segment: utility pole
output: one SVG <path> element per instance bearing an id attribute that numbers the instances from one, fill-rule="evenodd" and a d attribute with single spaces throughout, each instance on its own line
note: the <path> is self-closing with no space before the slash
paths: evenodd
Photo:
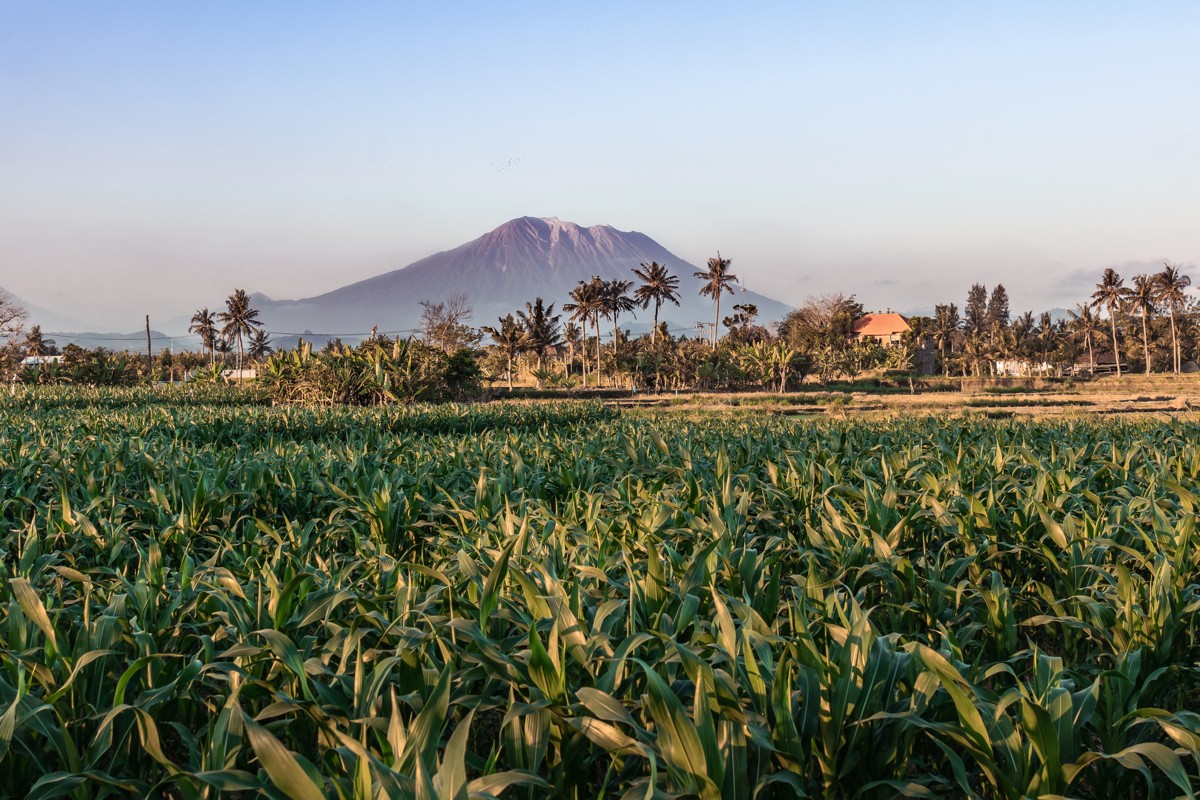
<path id="1" fill-rule="evenodd" d="M 151 339 L 149 317 L 147 314 L 145 318 L 147 346 L 148 380 L 152 387 L 154 382 L 153 369 L 153 361 Z"/>

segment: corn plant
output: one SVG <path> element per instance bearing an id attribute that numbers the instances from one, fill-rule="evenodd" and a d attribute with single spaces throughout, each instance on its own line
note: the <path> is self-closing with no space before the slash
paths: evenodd
<path id="1" fill-rule="evenodd" d="M 670 413 L 622 414 L 587 403 L 348 407 L 267 406 L 255 392 L 200 385 L 170 391 L 33 388 L 6 400 L 0 420 L 0 797 L 585 798 L 1192 797 L 1200 785 L 1200 541 L 1200 425 L 1194 422 L 1066 420 L 1051 423 L 915 418 L 853 422 L 742 415 L 683 418 Z"/>

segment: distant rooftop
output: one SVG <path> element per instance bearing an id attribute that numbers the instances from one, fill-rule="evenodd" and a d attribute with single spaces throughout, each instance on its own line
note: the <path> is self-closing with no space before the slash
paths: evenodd
<path id="1" fill-rule="evenodd" d="M 907 332 L 910 328 L 906 317 L 897 313 L 886 312 L 882 313 L 867 313 L 855 323 L 854 330 L 859 336 L 888 337 Z"/>

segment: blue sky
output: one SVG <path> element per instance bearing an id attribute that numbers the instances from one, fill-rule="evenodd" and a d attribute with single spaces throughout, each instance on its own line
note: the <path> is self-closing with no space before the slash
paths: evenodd
<path id="1" fill-rule="evenodd" d="M 166 318 L 219 302 L 235 285 L 277 297 L 304 297 L 398 267 L 527 214 L 643 231 L 695 264 L 720 249 L 751 288 L 794 304 L 820 291 L 855 292 L 869 307 L 918 309 L 963 298 L 971 281 L 1007 284 L 1016 310 L 1065 306 L 1083 298 L 1106 265 L 1130 272 L 1200 261 L 1200 47 L 1200 3 L 1157 3 L 564 3 L 34 2 L 0 0 L 0 285 L 45 308 L 108 326 L 135 327 L 145 313 Z"/>

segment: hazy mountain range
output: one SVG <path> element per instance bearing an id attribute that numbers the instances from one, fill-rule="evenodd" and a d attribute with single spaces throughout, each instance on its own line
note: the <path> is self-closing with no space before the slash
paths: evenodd
<path id="1" fill-rule="evenodd" d="M 291 344 L 298 333 L 318 341 L 334 335 L 353 341 L 377 326 L 381 333 L 405 335 L 416 332 L 423 300 L 438 302 L 460 293 L 468 295 L 474 312 L 469 324 L 486 326 L 540 296 L 559 311 L 578 282 L 593 278 L 636 280 L 632 269 L 654 260 L 666 266 L 679 278 L 680 305 L 664 305 L 659 318 L 668 322 L 675 334 L 696 335 L 696 322 L 712 322 L 714 314 L 712 299 L 698 295 L 701 282 L 693 276 L 700 268 L 683 260 L 643 233 L 620 231 L 606 224 L 586 227 L 554 218 L 521 217 L 510 221 L 472 241 L 425 258 L 404 267 L 315 296 L 296 300 L 276 299 L 261 291 L 251 294 L 265 326 L 279 344 Z M 84 345 L 137 349 L 144 345 L 132 333 L 62 333 L 83 329 L 69 319 L 27 303 L 31 324 L 38 324 L 61 345 L 72 340 Z M 737 286 L 734 294 L 721 297 L 721 317 L 729 315 L 736 303 L 753 303 L 759 308 L 759 319 L 763 324 L 781 319 L 789 309 L 788 305 Z M 196 346 L 187 332 L 189 317 L 155 323 L 155 348 Z M 650 329 L 653 308 L 621 316 L 620 325 L 636 333 Z M 736 260 L 730 269 L 737 275 Z"/>
<path id="2" fill-rule="evenodd" d="M 300 334 L 318 343 L 335 335 L 352 342 L 376 326 L 381 333 L 404 336 L 415 332 L 421 313 L 421 300 L 438 302 L 460 293 L 467 294 L 474 311 L 470 325 L 490 325 L 539 296 L 560 309 L 577 283 L 592 278 L 636 280 L 631 269 L 654 260 L 667 266 L 680 280 L 680 306 L 665 305 L 659 313 L 676 334 L 696 335 L 696 322 L 712 323 L 712 299 L 699 295 L 700 281 L 692 276 L 700 268 L 680 258 L 644 233 L 620 231 L 606 224 L 587 227 L 554 218 L 520 217 L 509 221 L 474 240 L 398 269 L 312 297 L 297 300 L 275 299 L 262 292 L 253 293 L 253 303 L 277 345 L 291 346 Z M 36 324 L 61 347 L 68 343 L 140 351 L 145 345 L 144 332 L 103 332 L 22 300 L 29 313 L 29 324 Z M 738 286 L 733 295 L 722 296 L 721 316 L 730 314 L 735 303 L 755 303 L 762 324 L 781 320 L 789 306 Z M 155 350 L 195 348 L 199 339 L 186 333 L 190 317 L 179 317 L 165 322 L 156 322 L 152 337 Z M 620 326 L 637 333 L 649 330 L 653 308 L 622 316 Z M 1067 317 L 1066 309 L 1054 308 L 1050 313 L 1056 321 Z M 923 309 L 904 313 L 932 315 L 932 310 Z M 218 311 L 220 302 L 209 306 Z M 738 273 L 736 260 L 731 271 Z"/>

